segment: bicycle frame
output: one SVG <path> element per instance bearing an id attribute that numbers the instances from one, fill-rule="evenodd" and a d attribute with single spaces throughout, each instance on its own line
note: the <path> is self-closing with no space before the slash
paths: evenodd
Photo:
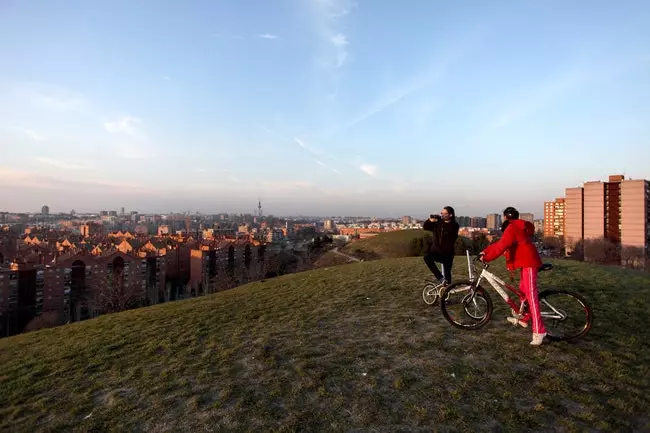
<path id="1" fill-rule="evenodd" d="M 483 280 L 487 281 L 511 308 L 514 312 L 518 312 L 518 314 L 522 316 L 525 298 L 524 294 L 519 290 L 505 282 L 495 275 L 488 271 L 484 268 L 475 283 L 473 282 L 474 287 L 477 287 L 481 282 Z M 509 296 L 506 290 L 511 292 L 519 298 L 519 305 Z"/>

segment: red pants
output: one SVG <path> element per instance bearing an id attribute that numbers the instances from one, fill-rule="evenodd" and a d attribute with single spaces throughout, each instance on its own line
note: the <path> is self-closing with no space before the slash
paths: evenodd
<path id="1" fill-rule="evenodd" d="M 529 309 L 529 314 L 527 319 L 532 319 L 532 331 L 539 334 L 546 333 L 541 317 L 541 314 L 539 304 L 537 284 L 537 275 L 538 271 L 537 268 L 529 268 L 521 268 L 520 290 L 525 295 Z"/>

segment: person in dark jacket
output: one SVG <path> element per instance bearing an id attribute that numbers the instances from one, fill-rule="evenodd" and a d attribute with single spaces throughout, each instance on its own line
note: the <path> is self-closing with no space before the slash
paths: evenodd
<path id="1" fill-rule="evenodd" d="M 428 252 L 424 257 L 424 261 L 428 267 L 441 284 L 450 284 L 452 279 L 451 273 L 453 264 L 455 249 L 455 243 L 458 237 L 459 227 L 458 223 L 456 222 L 454 209 L 449 206 L 445 206 L 440 215 L 430 215 L 430 217 L 423 225 L 423 229 L 432 232 L 432 241 Z M 435 263 L 438 262 L 442 264 L 442 274 Z"/>

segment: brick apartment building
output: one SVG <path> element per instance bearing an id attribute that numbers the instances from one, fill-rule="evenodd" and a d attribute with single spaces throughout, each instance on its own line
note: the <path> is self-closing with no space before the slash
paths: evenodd
<path id="1" fill-rule="evenodd" d="M 67 234 L 50 231 L 46 233 L 31 233 L 18 240 L 0 235 L 0 337 L 20 333 L 33 318 L 44 312 L 53 312 L 64 323 L 88 319 L 99 315 L 132 307 L 144 306 L 211 293 L 264 277 L 265 247 L 238 240 L 199 242 L 190 237 L 138 238 L 127 232 L 120 232 L 92 239 L 84 236 L 76 237 Z"/>
<path id="2" fill-rule="evenodd" d="M 557 198 L 553 201 L 545 202 L 544 207 L 544 228 L 543 226 L 544 237 L 564 238 L 565 226 L 565 198 Z"/>
<path id="3" fill-rule="evenodd" d="M 645 259 L 648 257 L 648 247 L 650 243 L 650 233 L 648 229 L 650 222 L 650 181 L 626 179 L 621 175 L 612 175 L 607 182 L 595 181 L 585 182 L 582 187 L 566 188 L 564 200 L 564 235 L 567 254 L 571 254 L 582 240 L 606 239 L 620 247 L 621 260 L 627 260 L 626 254 L 634 254 Z M 556 218 L 559 224 L 562 219 Z"/>

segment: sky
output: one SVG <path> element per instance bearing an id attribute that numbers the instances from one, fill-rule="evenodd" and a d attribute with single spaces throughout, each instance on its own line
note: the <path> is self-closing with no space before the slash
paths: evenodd
<path id="1" fill-rule="evenodd" d="M 449 204 L 461 215 L 486 215 L 511 205 L 542 218 L 543 201 L 563 196 L 565 188 L 617 174 L 650 180 L 650 2 L 503 0 L 493 2 L 413 0 L 406 2 L 369 0 L 77 1 L 1 0 L 0 13 L 0 210 L 37 212 L 46 203 L 53 212 L 116 210 L 121 207 L 142 212 L 252 212 L 260 198 L 266 212 L 278 215 L 314 215 L 425 216 Z"/>

